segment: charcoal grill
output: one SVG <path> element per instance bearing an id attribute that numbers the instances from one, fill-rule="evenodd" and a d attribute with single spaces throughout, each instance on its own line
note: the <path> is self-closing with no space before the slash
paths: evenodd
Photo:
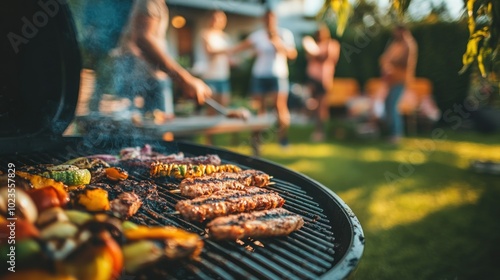
<path id="1" fill-rule="evenodd" d="M 149 144 L 157 151 L 164 153 L 181 152 L 189 156 L 218 154 L 225 163 L 232 163 L 242 167 L 262 170 L 273 176 L 276 184 L 270 187 L 286 199 L 284 208 L 302 216 L 306 225 L 300 230 L 285 237 L 258 239 L 248 238 L 237 242 L 205 240 L 205 246 L 198 261 L 186 260 L 159 264 L 142 276 L 153 279 L 346 279 L 352 274 L 360 260 L 364 246 L 364 237 L 360 223 L 346 204 L 333 192 L 314 180 L 277 164 L 259 158 L 245 156 L 225 150 L 186 142 L 167 142 L 124 134 L 114 138 L 100 138 L 98 133 L 87 138 L 61 137 L 62 133 L 72 119 L 78 90 L 78 79 L 81 67 L 69 9 L 61 3 L 58 12 L 37 36 L 22 49 L 21 55 L 9 60 L 9 66 L 21 64 L 14 74 L 9 74 L 21 84 L 29 82 L 28 86 L 4 88 L 2 98 L 11 95 L 15 108 L 20 109 L 20 104 L 35 93 L 29 91 L 38 89 L 37 93 L 45 96 L 45 108 L 22 114 L 8 111 L 0 116 L 2 122 L 0 144 L 0 170 L 6 171 L 8 163 L 14 163 L 18 166 L 45 163 L 60 163 L 75 157 L 101 153 L 117 153 L 121 148 Z M 154 209 L 141 209 L 132 220 L 151 225 L 171 225 L 204 235 L 204 224 L 188 222 L 179 216 L 162 213 Z M 28 19 L 38 9 L 25 9 L 24 5 L 35 5 L 33 1 L 19 1 L 17 13 L 7 10 L 10 14 L 6 19 L 18 22 L 25 10 L 30 12 Z M 160 195 L 167 200 L 173 212 L 175 203 L 183 197 L 169 192 L 170 184 L 159 183 Z M 149 179 L 143 174 L 132 171 L 131 178 L 135 180 Z M 123 279 L 140 279 L 139 275 L 123 275 Z M 51 70 L 38 72 L 25 70 L 30 67 L 40 70 L 46 67 Z M 41 57 L 45 51 L 52 56 L 52 61 Z M 28 101 L 28 108 L 37 108 L 33 101 Z M 16 96 L 10 92 L 16 89 L 22 93 Z M 22 75 L 27 72 L 33 76 Z M 7 122 L 16 124 L 8 126 Z"/>

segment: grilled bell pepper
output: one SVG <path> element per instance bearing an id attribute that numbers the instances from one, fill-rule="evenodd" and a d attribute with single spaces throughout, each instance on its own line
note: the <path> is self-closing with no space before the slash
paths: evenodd
<path id="1" fill-rule="evenodd" d="M 54 207 L 61 207 L 65 205 L 69 201 L 69 197 L 66 193 L 66 197 L 61 200 L 61 196 L 56 188 L 48 186 L 43 188 L 30 190 L 28 194 L 36 205 L 38 212 L 41 212 L 47 209 Z"/>
<path id="2" fill-rule="evenodd" d="M 42 188 L 48 186 L 52 186 L 59 190 L 61 190 L 65 191 L 66 187 L 64 183 L 56 181 L 53 179 L 38 175 L 31 174 L 27 172 L 20 171 L 16 171 L 16 175 L 17 175 L 29 181 L 33 188 L 37 189 Z"/>
<path id="3" fill-rule="evenodd" d="M 105 171 L 106 177 L 110 180 L 115 181 L 119 181 L 127 179 L 129 174 L 128 173 L 127 171 L 121 168 L 117 167 L 108 167 L 110 168 L 106 168 Z"/>
<path id="4" fill-rule="evenodd" d="M 99 188 L 93 189 L 86 189 L 81 193 L 77 196 L 77 200 L 78 204 L 84 207 L 88 211 L 94 212 L 97 211 L 106 211 L 110 209 L 110 205 L 107 191 Z"/>
<path id="5" fill-rule="evenodd" d="M 186 257 L 197 258 L 201 252 L 204 244 L 199 235 L 182 229 L 170 226 L 149 227 L 145 226 L 138 226 L 138 227 L 125 230 L 124 234 L 127 240 L 132 242 L 142 240 L 155 240 L 160 241 L 165 244 L 164 255 L 169 259 L 176 259 Z"/>
<path id="6" fill-rule="evenodd" d="M 84 279 L 101 280 L 118 279 L 123 268 L 123 255 L 120 247 L 107 231 L 103 231 L 92 236 L 89 241 L 79 247 L 76 252 L 64 260 L 56 263 L 56 271 L 61 274 L 68 274 L 73 276 L 77 279 Z"/>

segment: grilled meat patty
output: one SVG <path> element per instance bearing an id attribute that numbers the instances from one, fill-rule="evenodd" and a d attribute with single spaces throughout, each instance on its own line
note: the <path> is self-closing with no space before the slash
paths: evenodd
<path id="1" fill-rule="evenodd" d="M 264 187 L 270 182 L 270 176 L 261 171 L 255 170 L 245 170 L 237 173 L 226 172 L 220 173 L 215 173 L 208 175 L 183 179 L 179 185 L 181 195 L 192 198 L 211 194 L 217 191 L 229 189 L 238 190 L 242 190 L 249 186 Z"/>
<path id="2" fill-rule="evenodd" d="M 114 199 L 110 201 L 110 207 L 112 212 L 117 213 L 120 217 L 127 218 L 131 217 L 138 211 L 142 204 L 140 197 L 136 194 L 132 192 L 125 192 L 120 194 Z"/>
<path id="3" fill-rule="evenodd" d="M 112 204 L 110 205 L 113 210 L 113 204 L 117 204 L 114 207 L 120 208 L 118 213 L 126 215 L 122 217 L 130 217 L 127 213 L 138 212 L 133 208 L 141 208 L 145 210 L 166 211 L 169 207 L 167 201 L 159 195 L 156 184 L 146 180 L 138 181 L 128 179 L 126 180 L 120 181 L 113 185 L 103 183 L 99 183 L 88 185 L 88 187 L 100 188 L 106 190 L 108 193 L 108 198 Z M 124 196 L 125 193 L 133 194 L 133 196 Z M 138 197 L 140 201 L 136 201 L 135 197 Z M 116 199 L 121 199 L 125 201 L 116 201 Z"/>
<path id="4" fill-rule="evenodd" d="M 176 203 L 176 210 L 186 219 L 193 221 L 199 221 L 210 220 L 217 217 L 238 213 L 275 208 L 283 206 L 285 200 L 277 193 L 273 191 L 256 187 L 249 187 L 243 190 L 226 190 L 214 192 L 213 194 L 203 196 L 189 200 L 182 200 Z"/>
<path id="5" fill-rule="evenodd" d="M 247 237 L 251 237 L 255 238 L 260 237 L 285 236 L 299 229 L 304 225 L 304 221 L 302 217 L 287 210 L 282 208 L 276 208 L 274 209 L 231 215 L 223 217 L 218 217 L 207 224 L 207 228 L 209 232 L 210 237 L 219 240 L 226 239 L 233 240 Z"/>

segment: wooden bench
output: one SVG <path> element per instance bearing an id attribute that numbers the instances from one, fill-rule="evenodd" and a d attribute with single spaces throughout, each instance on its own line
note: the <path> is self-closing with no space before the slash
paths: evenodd
<path id="1" fill-rule="evenodd" d="M 332 89 L 327 93 L 327 102 L 330 107 L 341 107 L 345 106 L 350 100 L 356 97 L 360 96 L 360 88 L 359 84 L 356 79 L 350 78 L 334 78 Z"/>
<path id="2" fill-rule="evenodd" d="M 433 89 L 432 83 L 429 79 L 419 77 L 414 79 L 413 83 L 409 84 L 403 93 L 398 105 L 399 112 L 407 118 L 408 131 L 411 133 L 416 133 L 417 119 L 417 114 L 420 106 L 424 100 L 431 98 Z M 364 90 L 365 95 L 373 99 L 385 99 L 387 92 L 385 85 L 380 78 L 372 78 L 365 83 Z"/>

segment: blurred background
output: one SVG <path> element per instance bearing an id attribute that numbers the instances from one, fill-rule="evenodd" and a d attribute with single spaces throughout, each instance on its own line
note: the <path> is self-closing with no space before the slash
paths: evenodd
<path id="1" fill-rule="evenodd" d="M 290 133 L 291 146 L 284 150 L 277 144 L 273 128 L 263 133 L 261 156 L 307 175 L 332 189 L 350 206 L 361 222 L 366 236 L 366 245 L 363 257 L 353 279 L 500 279 L 497 261 L 500 257 L 500 183 L 500 109 L 498 43 L 500 8 L 498 1 L 424 0 L 313 0 L 249 1 L 168 0 L 170 23 L 167 35 L 169 52 L 182 66 L 196 74 L 197 61 L 204 60 L 200 34 L 213 10 L 224 10 L 229 22 L 225 30 L 235 44 L 261 26 L 261 16 L 268 7 L 276 11 L 279 25 L 293 31 L 299 56 L 289 63 L 291 88 L 288 104 L 292 114 Z M 82 51 L 83 65 L 80 98 L 77 115 L 88 115 L 88 100 L 95 87 L 95 67 L 100 63 L 105 66 L 101 77 L 105 93 L 100 103 L 100 111 L 104 114 L 122 110 L 130 104 L 116 96 L 111 85 L 114 78 L 110 53 L 118 41 L 133 1 L 70 1 Z M 398 107 L 405 120 L 405 136 L 399 146 L 390 145 L 383 141 L 384 125 L 372 120 L 377 110 L 373 98 L 379 89 L 379 58 L 385 49 L 395 23 L 403 23 L 408 26 L 418 45 L 417 84 L 406 92 Z M 306 88 L 306 56 L 301 44 L 302 37 L 315 33 L 318 22 L 324 22 L 341 45 L 340 59 L 337 65 L 333 89 L 328 94 L 330 116 L 324 142 L 311 143 L 309 136 L 313 130 L 311 97 Z M 244 53 L 236 58 L 231 70 L 231 107 L 253 107 L 249 100 L 250 76 L 253 59 L 252 54 Z M 250 155 L 249 132 L 242 132 L 237 135 L 220 133 L 212 140 L 212 144 Z M 182 93 L 174 87 L 176 116 L 183 117 L 203 114 L 203 109 L 182 97 Z M 181 139 L 204 143 L 204 135 L 195 135 Z"/>

